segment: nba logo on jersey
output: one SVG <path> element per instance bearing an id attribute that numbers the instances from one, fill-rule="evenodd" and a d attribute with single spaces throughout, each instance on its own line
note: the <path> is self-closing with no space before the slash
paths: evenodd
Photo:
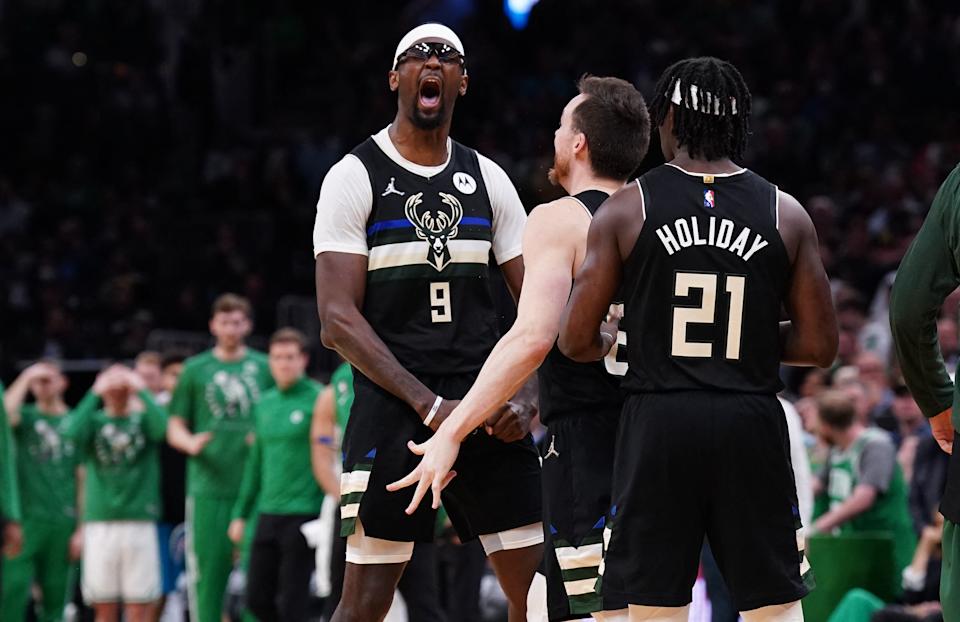
<path id="1" fill-rule="evenodd" d="M 713 209 L 715 206 L 715 198 L 713 190 L 705 189 L 704 194 L 703 207 Z"/>

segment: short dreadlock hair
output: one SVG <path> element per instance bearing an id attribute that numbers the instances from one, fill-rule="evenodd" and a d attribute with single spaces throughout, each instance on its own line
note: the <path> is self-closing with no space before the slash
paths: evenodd
<path id="1" fill-rule="evenodd" d="M 662 125 L 672 105 L 674 109 L 673 133 L 692 158 L 715 160 L 727 157 L 734 159 L 742 158 L 750 132 L 749 119 L 751 108 L 750 91 L 738 70 L 731 63 L 712 57 L 699 57 L 680 61 L 667 68 L 657 82 L 650 110 L 657 126 Z M 679 104 L 672 103 L 676 95 L 682 100 Z"/>

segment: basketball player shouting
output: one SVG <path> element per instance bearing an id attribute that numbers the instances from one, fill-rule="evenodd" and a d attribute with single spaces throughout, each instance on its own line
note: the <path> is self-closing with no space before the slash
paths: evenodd
<path id="1" fill-rule="evenodd" d="M 622 402 L 619 380 L 625 366 L 614 359 L 605 362 L 576 363 L 562 355 L 555 345 L 561 314 L 571 289 L 573 276 L 583 259 L 591 219 L 607 196 L 621 188 L 643 159 L 649 143 L 649 118 L 642 95 L 628 82 L 612 77 L 584 77 L 579 83 L 580 93 L 565 106 L 555 136 L 555 161 L 549 180 L 562 186 L 571 195 L 540 206 L 532 212 L 524 233 L 525 274 L 517 321 L 492 352 L 472 389 L 431 439 L 414 450 L 425 457 L 417 469 L 390 489 L 418 483 L 414 504 L 432 487 L 436 505 L 441 485 L 457 457 L 461 442 L 519 388 L 525 378 L 539 367 L 540 410 L 543 423 L 548 426 L 548 446 L 543 457 L 544 536 L 547 542 L 546 566 L 549 620 L 580 619 L 603 608 L 595 586 L 602 553 L 602 534 L 610 501 L 614 446 Z M 627 607 L 621 602 L 614 609 Z"/>
<path id="2" fill-rule="evenodd" d="M 390 89 L 398 95 L 398 111 L 392 124 L 358 146 L 328 172 L 320 191 L 314 235 L 318 307 L 324 344 L 337 350 L 355 369 L 355 399 L 343 442 L 344 466 L 341 482 L 342 535 L 347 536 L 347 566 L 341 600 L 333 621 L 383 620 L 415 541 L 432 540 L 436 512 L 428 506 L 407 512 L 413 492 L 388 493 L 385 487 L 413 469 L 418 459 L 405 445 L 426 440 L 464 396 L 499 337 L 488 277 L 488 259 L 491 248 L 514 295 L 519 295 L 523 272 L 521 241 L 526 214 L 508 177 L 495 163 L 448 138 L 454 104 L 468 90 L 463 44 L 448 27 L 425 23 L 402 37 L 389 74 Z M 537 452 L 527 432 L 532 408 L 503 408 L 487 422 L 496 434 L 476 433 L 466 442 L 456 467 L 461 474 L 445 492 L 443 503 L 462 540 L 479 537 L 509 601 L 510 620 L 525 620 L 526 595 L 542 553 L 540 474 Z"/>
<path id="3" fill-rule="evenodd" d="M 651 108 L 667 164 L 655 168 L 611 197 L 591 224 L 586 253 L 561 322 L 559 344 L 563 353 L 578 361 L 600 360 L 615 340 L 600 324 L 610 302 L 621 287 L 626 311 L 623 322 L 630 340 L 624 388 L 627 393 L 617 438 L 610 524 L 602 578 L 602 596 L 629 603 L 629 620 L 685 621 L 705 534 L 744 620 L 802 621 L 801 599 L 808 591 L 799 520 L 785 418 L 776 396 L 781 387 L 778 364 L 829 366 L 837 350 L 836 320 L 812 222 L 797 201 L 754 173 L 733 163 L 742 157 L 747 142 L 750 93 L 736 68 L 712 57 L 683 60 L 668 68 L 657 84 Z M 784 306 L 791 321 L 779 322 Z"/>

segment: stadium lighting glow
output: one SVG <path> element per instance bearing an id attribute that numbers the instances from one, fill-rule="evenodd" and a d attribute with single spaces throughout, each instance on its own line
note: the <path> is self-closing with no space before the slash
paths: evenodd
<path id="1" fill-rule="evenodd" d="M 533 7 L 540 0 L 504 0 L 504 10 L 513 27 L 517 30 L 521 30 L 527 26 L 530 13 Z"/>

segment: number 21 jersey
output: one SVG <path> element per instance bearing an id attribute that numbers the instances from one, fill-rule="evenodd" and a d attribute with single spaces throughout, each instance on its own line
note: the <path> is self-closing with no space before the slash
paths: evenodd
<path id="1" fill-rule="evenodd" d="M 627 328 L 631 343 L 628 352 L 629 368 L 623 387 L 630 392 L 651 392 L 690 390 L 714 390 L 753 393 L 776 393 L 783 387 L 779 377 L 780 351 L 779 320 L 790 277 L 790 261 L 778 230 L 777 187 L 747 169 L 726 175 L 693 174 L 668 163 L 652 170 L 637 180 L 642 192 L 645 223 L 624 268 L 623 280 Z"/>

